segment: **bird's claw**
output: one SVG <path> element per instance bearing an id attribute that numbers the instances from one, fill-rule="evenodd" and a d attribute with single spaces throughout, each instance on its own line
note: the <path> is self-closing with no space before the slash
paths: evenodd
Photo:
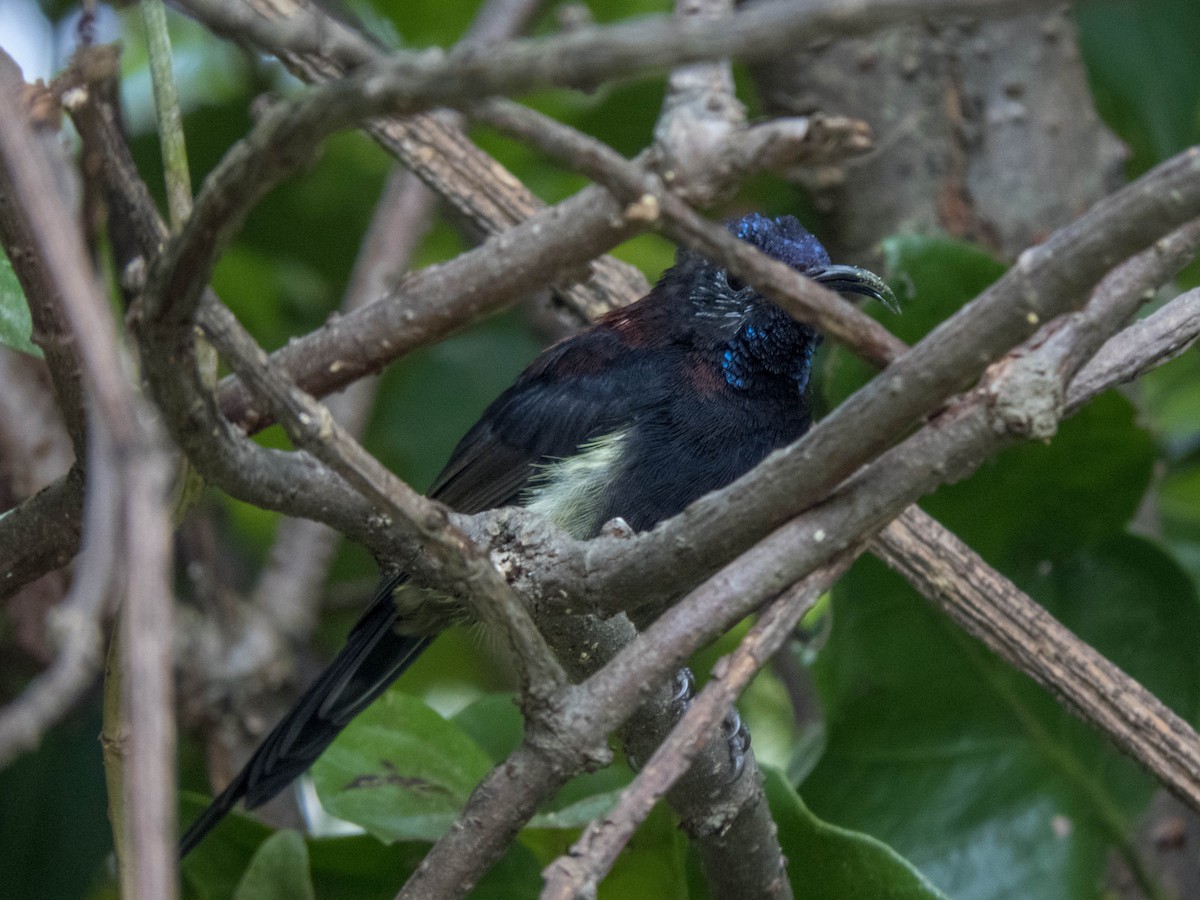
<path id="1" fill-rule="evenodd" d="M 722 722 L 722 730 L 729 752 L 731 771 L 729 782 L 736 781 L 744 771 L 747 752 L 751 743 L 751 735 L 735 707 L 729 713 Z M 695 696 L 695 677 L 689 668 L 685 667 L 676 672 L 675 691 L 670 701 L 678 716 L 682 716 L 690 705 Z M 641 767 L 641 761 L 631 753 L 627 753 L 627 761 L 633 771 L 638 772 Z"/>
<path id="2" fill-rule="evenodd" d="M 725 736 L 729 753 L 732 772 L 729 782 L 736 781 L 741 775 L 745 767 L 746 756 L 751 744 L 751 735 L 741 718 L 736 708 L 732 708 L 722 723 L 722 730 Z"/>
<path id="3" fill-rule="evenodd" d="M 687 709 L 695 695 L 695 678 L 689 667 L 683 667 L 676 672 L 676 690 L 671 701 L 672 705 L 678 708 L 680 714 Z"/>

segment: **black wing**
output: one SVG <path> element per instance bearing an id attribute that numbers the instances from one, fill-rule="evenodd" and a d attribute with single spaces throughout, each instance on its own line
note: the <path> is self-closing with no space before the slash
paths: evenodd
<path id="1" fill-rule="evenodd" d="M 642 355 L 622 342 L 613 330 L 602 325 L 558 344 L 542 355 L 509 390 L 496 400 L 460 442 L 429 493 L 433 497 L 467 514 L 516 503 L 538 463 L 571 455 L 584 441 L 627 423 L 635 412 Z M 349 635 L 345 646 L 255 752 L 245 767 L 189 828 L 180 841 L 180 856 L 186 855 L 242 798 L 250 809 L 271 798 L 311 766 L 349 721 L 382 693 L 426 648 L 433 637 L 396 633 L 398 614 L 391 595 L 407 578 L 401 574 L 386 581 Z"/>
<path id="2" fill-rule="evenodd" d="M 467 514 L 516 504 L 539 464 L 571 456 L 584 442 L 628 424 L 637 414 L 650 372 L 645 353 L 624 343 L 611 328 L 599 326 L 557 344 L 541 356 L 506 392 L 493 402 L 457 446 L 429 491 L 429 496 Z"/>

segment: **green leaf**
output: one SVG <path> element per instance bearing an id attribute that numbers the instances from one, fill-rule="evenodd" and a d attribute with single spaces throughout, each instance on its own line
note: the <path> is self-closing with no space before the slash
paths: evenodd
<path id="1" fill-rule="evenodd" d="M 1195 53 L 1200 32 L 1200 6 L 1192 0 L 1095 0 L 1073 6 L 1080 31 L 1080 46 L 1099 112 L 1133 151 L 1129 169 L 1139 173 L 1200 139 L 1200 54 Z"/>
<path id="2" fill-rule="evenodd" d="M 1063 422 L 1050 443 L 1023 443 L 985 462 L 969 480 L 941 488 L 921 505 L 992 563 L 1016 578 L 1047 560 L 1122 532 L 1136 511 L 1149 484 L 1156 457 L 1153 439 L 1136 424 L 1136 412 L 1130 403 L 1114 391 L 1098 398 L 1073 417 Z"/>
<path id="3" fill-rule="evenodd" d="M 1190 572 L 1195 584 L 1200 585 L 1200 457 L 1172 467 L 1158 483 L 1157 504 L 1164 538 L 1183 567 Z"/>
<path id="4" fill-rule="evenodd" d="M 234 894 L 234 900 L 315 900 L 315 895 L 309 872 L 309 859 L 305 842 L 298 832 L 289 829 L 278 832 L 263 842 L 241 880 Z"/>
<path id="5" fill-rule="evenodd" d="M 416 869 L 429 849 L 429 843 L 416 841 L 398 842 L 386 847 L 369 835 L 307 839 L 312 884 L 318 898 L 336 897 L 340 900 L 389 900 Z M 243 815 L 230 815 L 182 862 L 184 900 L 231 900 L 257 852 L 270 838 L 271 830 Z M 482 880 L 471 895 L 478 900 L 504 900 L 516 896 L 537 896 L 541 866 L 528 849 L 517 844 Z M 204 797 L 184 794 L 184 817 L 195 816 L 204 806 Z"/>
<path id="6" fill-rule="evenodd" d="M 499 764 L 520 745 L 523 735 L 524 727 L 515 695 L 507 693 L 488 694 L 470 704 L 454 716 L 452 721 L 468 735 L 487 753 L 493 764 Z"/>
<path id="7" fill-rule="evenodd" d="M 309 843 L 313 881 L 318 897 L 342 900 L 391 900 L 416 869 L 428 851 L 429 845 L 423 842 L 400 842 L 385 847 L 371 836 L 315 839 Z M 510 900 L 523 897 L 536 897 L 541 883 L 541 865 L 529 850 L 517 844 L 483 877 L 470 894 L 472 900 Z"/>
<path id="8" fill-rule="evenodd" d="M 1147 373 L 1138 381 L 1138 404 L 1148 420 L 1148 426 L 1165 442 L 1169 456 L 1181 456 L 1200 445 L 1200 353 L 1193 350 Z"/>
<path id="9" fill-rule="evenodd" d="M 518 900 L 522 898 L 537 898 L 543 883 L 541 872 L 543 867 L 532 852 L 519 842 L 510 847 L 505 856 L 491 868 L 470 893 L 471 900 Z"/>
<path id="10" fill-rule="evenodd" d="M 419 701 L 397 690 L 391 690 L 353 720 L 313 767 L 312 773 L 321 802 L 331 814 L 361 826 L 384 841 L 411 839 L 434 840 L 441 836 L 464 805 L 474 787 L 493 767 L 486 754 L 464 732 Z"/>
<path id="11" fill-rule="evenodd" d="M 968 637 L 878 562 L 864 558 L 835 589 L 834 626 L 816 670 L 827 713 L 827 751 L 802 788 L 816 814 L 873 835 L 892 846 L 949 895 L 961 898 L 1095 898 L 1098 876 L 1114 846 L 1136 871 L 1141 867 L 1127 836 L 1154 789 L 1152 780 L 1093 731 L 1065 712 L 1047 693 Z M 1191 584 L 1164 553 L 1145 540 L 1122 535 L 1047 563 L 1024 586 L 1074 632 L 1138 679 L 1185 718 L 1194 719 L 1198 702 L 1194 663 L 1200 648 L 1200 607 Z"/>
<path id="12" fill-rule="evenodd" d="M 357 835 L 308 840 L 313 884 L 318 898 L 336 898 L 340 900 L 390 900 L 417 867 L 430 847 L 425 842 L 403 842 L 385 846 L 369 835 Z"/>
<path id="13" fill-rule="evenodd" d="M 658 804 L 638 829 L 599 889 L 599 900 L 688 900 L 686 863 L 688 852 L 688 844 L 673 815 L 664 804 Z"/>
<path id="14" fill-rule="evenodd" d="M 541 829 L 578 829 L 609 810 L 620 792 L 629 782 L 632 773 L 625 766 L 613 765 L 595 772 L 581 774 L 571 779 L 530 822 L 530 827 Z M 500 763 L 520 744 L 523 734 L 523 722 L 513 694 L 493 694 L 484 697 L 465 708 L 452 720 L 485 749 L 494 765 Z"/>
<path id="15" fill-rule="evenodd" d="M 271 834 L 270 829 L 245 815 L 235 812 L 227 816 L 213 830 L 182 862 L 181 869 L 185 897 L 194 897 L 200 900 L 226 900 L 231 897 L 259 848 Z M 190 823 L 208 804 L 211 798 L 190 792 L 182 792 L 180 798 L 180 823 Z"/>
<path id="16" fill-rule="evenodd" d="M 998 279 L 1006 271 L 1006 266 L 975 245 L 947 237 L 912 235 L 897 235 L 884 239 L 882 246 L 887 276 L 901 303 L 903 312 L 898 316 L 872 305 L 872 311 L 886 321 L 897 336 L 910 343 L 917 341 Z"/>
<path id="17" fill-rule="evenodd" d="M 102 724 L 98 697 L 83 703 L 72 715 L 44 734 L 36 751 L 20 754 L 0 772 L 0 896 L 16 898 L 69 898 L 86 896 L 89 885 L 102 882 L 112 855 L 112 831 L 106 815 L 106 794 L 97 740 Z M 14 693 L 20 684 L 11 668 L 6 682 Z M 20 654 L 8 652 L 4 656 L 9 663 Z"/>
<path id="18" fill-rule="evenodd" d="M 6 255 L 0 250 L 0 343 L 19 351 L 42 357 L 42 350 L 31 342 L 32 324 L 28 305 L 19 281 Z"/>
<path id="19" fill-rule="evenodd" d="M 822 820 L 812 813 L 778 770 L 764 767 L 765 787 L 784 853 L 788 860 L 788 875 L 795 896 L 813 900 L 931 900 L 945 897 L 909 863 L 888 846 L 871 836 L 836 826 Z"/>
<path id="20" fill-rule="evenodd" d="M 397 34 L 403 47 L 420 47 L 433 45 L 445 47 L 451 45 L 461 37 L 472 21 L 476 4 L 463 3 L 449 4 L 429 0 L 356 0 L 348 6 L 357 13 L 369 8 L 378 16 L 392 19 Z"/>
<path id="21" fill-rule="evenodd" d="M 530 820 L 529 827 L 536 828 L 569 830 L 580 828 L 611 810 L 621 791 L 631 781 L 632 773 L 624 766 L 611 766 L 593 773 L 583 773 L 571 779 L 547 804 L 545 808 Z"/>

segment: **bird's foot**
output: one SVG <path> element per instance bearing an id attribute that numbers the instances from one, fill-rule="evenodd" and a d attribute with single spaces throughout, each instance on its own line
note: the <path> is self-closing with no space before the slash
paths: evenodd
<path id="1" fill-rule="evenodd" d="M 695 678 L 689 667 L 684 667 L 676 672 L 675 679 L 674 691 L 668 702 L 674 719 L 677 721 L 687 709 L 695 695 Z M 631 751 L 627 750 L 626 755 L 628 764 L 633 772 L 638 773 L 641 769 L 643 761 Z"/>
<path id="2" fill-rule="evenodd" d="M 731 768 L 730 782 L 736 781 L 741 775 L 745 766 L 746 756 L 751 744 L 751 733 L 742 720 L 736 708 L 732 708 L 722 722 L 722 731 L 726 740 L 730 758 Z"/>
<path id="3" fill-rule="evenodd" d="M 684 667 L 676 672 L 675 679 L 675 692 L 670 701 L 678 716 L 682 715 L 690 705 L 692 700 L 695 696 L 696 690 L 695 678 L 690 668 Z"/>
<path id="4" fill-rule="evenodd" d="M 751 743 L 751 735 L 735 707 L 728 714 L 722 722 L 722 730 L 728 749 L 731 769 L 730 782 L 737 780 L 744 770 L 747 752 Z M 675 691 L 670 702 L 677 718 L 682 716 L 690 705 L 696 694 L 695 678 L 690 668 L 684 667 L 677 671 L 675 679 Z M 627 753 L 627 761 L 634 772 L 640 771 L 642 762 L 631 753 Z"/>

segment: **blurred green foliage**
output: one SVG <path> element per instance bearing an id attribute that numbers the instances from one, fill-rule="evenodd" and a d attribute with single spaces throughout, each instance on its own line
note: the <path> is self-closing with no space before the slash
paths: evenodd
<path id="1" fill-rule="evenodd" d="M 1191 0 L 1090 0 L 1075 6 L 1083 53 L 1100 113 L 1131 149 L 1130 168 L 1135 175 L 1200 140 L 1200 81 L 1197 77 L 1197 37 L 1200 33 L 1200 5 Z"/>
<path id="2" fill-rule="evenodd" d="M 0 248 L 0 343 L 11 348 L 41 357 L 42 351 L 31 341 L 32 325 L 29 308 L 24 299 L 23 291 L 10 262 L 4 252 Z"/>
<path id="3" fill-rule="evenodd" d="M 767 769 L 767 785 L 798 897 L 1094 898 L 1104 896 L 1105 862 L 1115 850 L 1149 889 L 1152 881 L 1132 849 L 1133 829 L 1154 784 L 1030 682 L 1001 664 L 878 564 L 866 559 L 838 586 L 815 626 L 828 632 L 813 669 L 824 725 L 798 729 L 780 678 L 764 672 L 743 705 L 763 757 L 795 778 Z M 976 477 L 929 497 L 924 505 L 1071 627 L 1195 723 L 1200 696 L 1195 668 L 1200 630 L 1200 357 L 1194 349 L 1122 393 L 1105 396 L 1064 426 L 1051 444 L 1018 447 L 987 463 Z M 390 898 L 478 778 L 520 740 L 520 720 L 503 671 L 476 632 L 461 628 L 441 639 L 396 688 L 348 729 L 314 771 L 318 788 L 330 808 L 376 835 L 311 839 L 271 831 L 245 817 L 233 815 L 183 865 L 185 896 L 200 898 Z M 317 326 L 336 309 L 390 161 L 367 137 L 350 133 L 333 139 L 309 169 L 274 192 L 256 209 L 214 275 L 214 287 L 264 346 L 272 349 Z M 92 704 L 0 775 L 0 894 L 34 898 L 112 896 L 95 709 Z M 1077 7 L 1082 49 L 1100 113 L 1131 149 L 1131 175 L 1200 139 L 1200 17 L 1196 0 L 1092 0 Z M 541 341 L 519 313 L 510 312 L 396 363 L 387 370 L 365 443 L 393 470 L 420 488 L 427 484 L 466 427 L 538 351 Z M 203 29 L 173 14 L 171 28 L 195 184 L 249 127 L 254 100 L 301 89 L 276 63 L 210 38 Z M 904 340 L 915 341 L 1004 270 L 976 248 L 941 239 L 896 237 L 884 244 L 889 274 L 906 307 L 902 317 L 879 313 Z M 629 778 L 628 769 L 618 766 L 572 781 L 539 816 L 472 896 L 536 897 L 541 871 Z M 544 90 L 527 101 L 632 155 L 648 143 L 661 100 L 662 79 L 642 79 L 583 93 Z M 661 809 L 644 825 L 600 893 L 605 898 L 702 898 L 706 893 L 684 839 Z M 462 35 L 478 3 L 354 0 L 347 7 L 383 39 L 409 47 L 446 46 Z M 119 13 L 124 33 L 125 97 L 138 165 L 161 200 L 161 165 L 153 129 L 141 18 L 130 8 Z M 216 496 L 224 546 L 239 573 L 254 573 L 267 553 L 276 517 Z M 553 203 L 585 182 L 507 139 L 482 130 L 475 138 L 543 198 Z M 754 179 L 725 212 L 754 208 L 777 214 L 807 207 L 793 187 L 766 176 Z M 829 408 L 871 374 L 847 354 L 832 349 L 822 361 Z M 616 251 L 655 278 L 673 257 L 670 244 L 650 234 Z M 0 264 L 0 340 L 20 347 L 29 326 L 8 324 L 23 305 Z M 591 5 L 598 22 L 668 10 L 666 1 L 599 0 Z M 422 243 L 416 266 L 448 258 L 462 248 L 455 231 L 443 222 Z M 363 551 L 345 547 L 333 569 L 335 581 L 359 582 L 373 571 Z M 184 737 L 181 780 L 204 789 L 200 752 Z M 353 617 L 331 614 L 320 645 L 333 648 Z M 204 799 L 185 792 L 180 815 L 189 821 Z M 55 19 L 69 13 L 73 2 L 43 3 Z M 753 92 L 739 71 L 739 82 L 753 111 Z M 261 439 L 287 444 L 277 430 Z"/>

